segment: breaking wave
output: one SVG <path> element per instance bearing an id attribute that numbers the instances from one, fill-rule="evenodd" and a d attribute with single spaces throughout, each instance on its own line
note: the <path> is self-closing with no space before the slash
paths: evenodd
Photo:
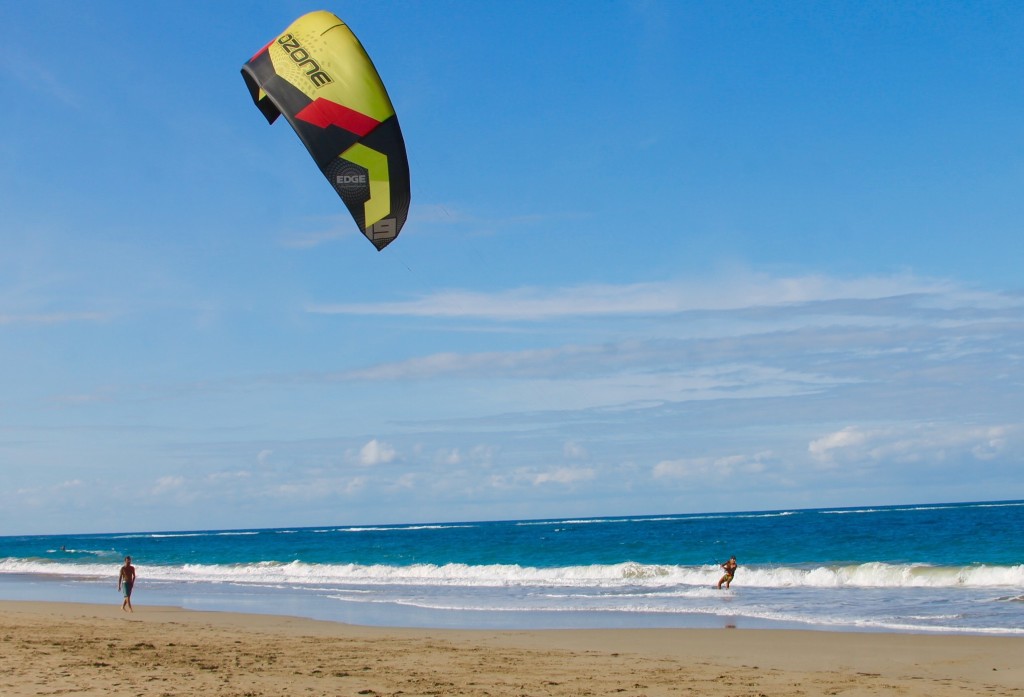
<path id="1" fill-rule="evenodd" d="M 505 586 L 607 588 L 638 586 L 652 588 L 679 586 L 706 586 L 715 582 L 722 571 L 715 565 L 694 566 L 653 565 L 630 562 L 615 564 L 543 568 L 517 565 L 417 564 L 404 566 L 382 565 L 289 563 L 268 561 L 248 564 L 190 564 L 140 567 L 140 575 L 150 579 L 183 582 L 304 585 L 334 584 L 499 587 Z M 735 581 L 745 587 L 772 588 L 942 588 L 959 587 L 982 588 L 1024 588 L 1024 564 L 1011 566 L 979 565 L 952 567 L 872 562 L 846 565 L 768 566 L 742 566 Z M 89 578 L 106 578 L 112 574 L 110 564 L 73 563 L 57 560 L 7 558 L 0 560 L 0 574 L 39 574 Z"/>

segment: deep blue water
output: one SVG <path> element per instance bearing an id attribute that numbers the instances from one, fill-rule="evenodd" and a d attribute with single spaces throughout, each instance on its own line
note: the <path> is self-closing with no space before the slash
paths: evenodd
<path id="1" fill-rule="evenodd" d="M 0 597 L 108 601 L 122 556 L 131 554 L 140 574 L 136 599 L 199 608 L 275 612 L 373 624 L 436 626 L 798 626 L 815 628 L 1024 634 L 1024 501 L 548 520 L 220 531 L 122 533 L 80 535 L 0 537 Z M 730 592 L 715 590 L 721 563 L 735 553 L 741 565 Z"/>

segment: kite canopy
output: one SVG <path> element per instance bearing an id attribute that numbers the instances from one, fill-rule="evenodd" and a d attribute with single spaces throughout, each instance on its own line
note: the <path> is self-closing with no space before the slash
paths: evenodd
<path id="1" fill-rule="evenodd" d="M 396 238 L 407 218 L 411 198 L 408 161 L 405 146 L 394 109 L 383 84 L 367 53 L 346 24 L 331 12 L 317 11 L 300 17 L 245 64 L 241 71 L 253 100 L 270 124 L 283 114 L 306 147 L 319 168 L 346 205 L 363 234 L 380 250 Z"/>

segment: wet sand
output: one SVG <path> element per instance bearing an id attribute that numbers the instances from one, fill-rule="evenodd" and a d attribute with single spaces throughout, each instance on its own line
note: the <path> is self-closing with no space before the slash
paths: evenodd
<path id="1" fill-rule="evenodd" d="M 947 695 L 1024 695 L 1024 638 L 725 629 L 638 629 L 509 631 L 376 628 L 277 616 L 188 611 L 169 607 L 138 607 L 131 615 L 114 606 L 0 600 L 0 695 L 118 695 L 280 697 L 287 695 L 466 695 L 488 697 L 616 695 L 620 696 L 693 695 L 720 697 L 803 695 L 902 695 L 940 697 Z"/>

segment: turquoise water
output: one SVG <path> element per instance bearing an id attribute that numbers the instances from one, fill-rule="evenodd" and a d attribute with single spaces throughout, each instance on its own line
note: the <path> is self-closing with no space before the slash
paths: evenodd
<path id="1" fill-rule="evenodd" d="M 789 626 L 828 629 L 1024 634 L 1024 501 L 574 519 L 219 531 L 120 533 L 93 535 L 0 537 L 0 597 L 115 602 L 113 583 L 123 555 L 132 554 L 140 575 L 136 603 L 289 614 L 370 624 L 477 627 L 670 626 Z M 719 564 L 735 553 L 741 566 L 730 591 L 718 591 Z"/>

